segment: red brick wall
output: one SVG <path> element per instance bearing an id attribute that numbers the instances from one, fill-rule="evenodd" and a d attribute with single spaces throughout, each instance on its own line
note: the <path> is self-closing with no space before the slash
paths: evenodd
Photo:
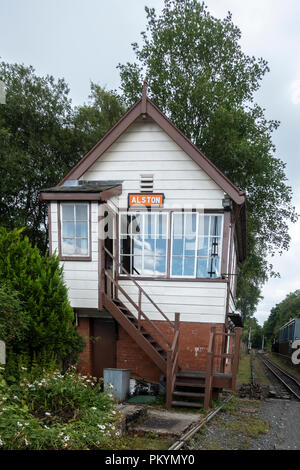
<path id="1" fill-rule="evenodd" d="M 206 356 L 211 326 L 216 326 L 218 331 L 224 331 L 224 324 L 219 324 L 184 322 L 180 322 L 179 350 L 179 364 L 182 369 L 194 371 L 205 370 L 206 364 Z M 117 342 L 117 368 L 130 368 L 131 374 L 153 381 L 158 381 L 162 373 L 159 369 L 137 345 L 123 329 L 119 326 L 119 339 Z M 156 326 L 171 340 L 173 336 L 170 326 L 165 321 L 155 321 Z M 221 335 L 216 338 L 220 348 Z M 152 330 L 152 335 L 158 339 L 157 334 Z"/>
<path id="2" fill-rule="evenodd" d="M 206 355 L 210 334 L 211 326 L 216 326 L 217 331 L 224 331 L 224 324 L 199 323 L 191 322 L 180 322 L 179 349 L 179 365 L 183 370 L 200 371 L 204 371 L 206 366 Z M 125 368 L 131 370 L 131 375 L 140 377 L 151 381 L 158 382 L 162 373 L 159 369 L 144 352 L 126 332 L 120 325 L 119 328 L 119 337 L 117 343 L 117 368 Z M 86 347 L 80 358 L 78 369 L 82 374 L 92 374 L 92 346 L 90 341 L 88 340 L 91 334 L 89 318 L 79 318 L 78 330 L 86 342 Z M 154 323 L 172 343 L 173 337 L 173 330 L 165 321 L 154 321 Z M 152 329 L 147 328 L 155 339 L 160 342 L 158 334 Z M 222 336 L 217 336 L 217 346 L 220 352 Z"/>
<path id="3" fill-rule="evenodd" d="M 81 317 L 78 320 L 78 330 L 81 335 L 86 343 L 86 346 L 83 352 L 80 356 L 80 359 L 78 365 L 78 371 L 85 375 L 92 374 L 92 351 L 90 337 L 91 333 L 90 328 L 90 319 Z"/>

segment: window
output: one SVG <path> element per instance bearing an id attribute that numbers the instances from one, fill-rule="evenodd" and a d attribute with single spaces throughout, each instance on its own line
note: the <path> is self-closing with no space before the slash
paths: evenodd
<path id="1" fill-rule="evenodd" d="M 61 256 L 68 256 L 85 257 L 89 256 L 89 203 L 61 203 Z"/>
<path id="2" fill-rule="evenodd" d="M 168 262 L 170 266 L 169 271 L 171 277 L 190 278 L 215 278 L 221 276 L 221 259 L 223 215 L 205 214 L 194 212 L 175 212 L 171 214 L 160 212 L 132 212 L 120 214 L 120 262 L 131 275 L 138 276 L 166 276 L 168 271 Z M 169 216 L 172 217 L 171 224 L 171 250 L 168 254 L 168 236 Z"/>
<path id="3" fill-rule="evenodd" d="M 125 268 L 130 274 L 138 276 L 140 275 L 147 276 L 161 276 L 166 274 L 167 270 L 167 251 L 168 229 L 168 214 L 160 212 L 153 213 L 147 212 L 136 212 L 132 213 L 121 214 L 120 221 L 120 256 L 121 262 Z"/>
<path id="4" fill-rule="evenodd" d="M 206 215 L 194 212 L 192 213 L 173 213 L 172 230 L 171 267 L 171 277 L 192 277 L 203 278 L 212 277 L 210 278 L 220 277 L 221 254 L 222 234 L 222 225 L 223 215 Z"/>

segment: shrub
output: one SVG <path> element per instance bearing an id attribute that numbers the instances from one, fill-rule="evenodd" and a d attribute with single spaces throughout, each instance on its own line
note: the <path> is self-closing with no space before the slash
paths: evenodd
<path id="1" fill-rule="evenodd" d="M 115 409 L 115 403 L 111 394 L 100 391 L 101 384 L 92 378 L 80 375 L 72 369 L 64 374 L 57 371 L 45 374 L 43 378 L 32 380 L 32 374 L 23 369 L 23 376 L 20 383 L 8 387 L 5 383 L 0 381 L 0 449 L 45 449 L 90 449 L 113 448 L 120 435 L 120 415 Z"/>
<path id="2" fill-rule="evenodd" d="M 43 357 L 46 362 L 54 357 L 61 363 L 65 360 L 69 363 L 75 363 L 79 353 L 83 350 L 84 344 L 83 340 L 72 323 L 74 318 L 74 314 L 68 300 L 67 289 L 64 283 L 58 256 L 42 256 L 37 247 L 32 247 L 27 237 L 22 238 L 22 230 L 14 230 L 10 232 L 1 227 L 0 232 L 0 284 L 5 284 L 8 289 L 16 291 L 19 299 L 22 304 L 23 312 L 27 319 L 27 325 L 22 342 L 13 342 L 10 352 L 22 356 L 26 364 Z M 17 308 L 16 301 L 15 297 L 15 308 Z"/>
<path id="3" fill-rule="evenodd" d="M 19 343 L 23 340 L 28 326 L 28 319 L 22 308 L 22 304 L 16 291 L 4 285 L 0 286 L 0 339 L 4 341 L 8 347 L 12 342 Z"/>

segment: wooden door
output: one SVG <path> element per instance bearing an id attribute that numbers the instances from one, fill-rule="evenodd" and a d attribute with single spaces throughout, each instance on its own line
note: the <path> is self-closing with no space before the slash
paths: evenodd
<path id="1" fill-rule="evenodd" d="M 94 339 L 92 345 L 92 362 L 93 376 L 98 377 L 98 378 L 103 377 L 103 369 L 108 368 L 112 368 L 116 367 L 116 322 L 112 319 L 101 319 L 97 318 L 92 320 L 92 335 Z"/>

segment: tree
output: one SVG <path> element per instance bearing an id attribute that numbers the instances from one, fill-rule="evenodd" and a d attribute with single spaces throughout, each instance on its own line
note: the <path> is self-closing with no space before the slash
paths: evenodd
<path id="1" fill-rule="evenodd" d="M 271 309 L 271 312 L 268 318 L 265 322 L 263 328 L 264 333 L 270 344 L 274 338 L 278 338 L 279 329 L 292 318 L 300 318 L 300 289 L 288 294 L 281 302 Z"/>
<path id="2" fill-rule="evenodd" d="M 40 249 L 44 252 L 47 246 L 47 205 L 39 199 L 39 192 L 43 189 L 56 185 L 62 178 L 78 161 L 109 129 L 122 116 L 123 108 L 115 92 L 106 91 L 97 85 L 91 83 L 91 104 L 73 109 L 69 95 L 69 87 L 63 79 L 56 80 L 51 76 L 39 77 L 33 68 L 22 65 L 2 62 L 0 66 L 0 78 L 6 85 L 6 104 L 0 104 L 0 224 L 8 229 L 25 227 L 25 232 L 33 243 L 37 243 Z"/>
<path id="3" fill-rule="evenodd" d="M 241 268 L 238 285 L 239 305 L 244 314 L 252 315 L 260 297 L 260 288 L 270 275 L 275 275 L 272 265 L 267 262 L 267 256 L 289 248 L 288 221 L 296 222 L 295 208 L 291 204 L 292 192 L 287 183 L 284 163 L 275 156 L 275 149 L 271 138 L 273 131 L 278 128 L 279 122 L 265 118 L 263 109 L 254 102 L 254 94 L 259 88 L 261 80 L 269 69 L 266 61 L 261 58 L 250 57 L 243 53 L 239 44 L 241 32 L 232 22 L 230 12 L 225 19 L 220 20 L 211 16 L 205 5 L 197 0 L 165 0 L 161 16 L 157 16 L 154 8 L 145 8 L 147 16 L 147 31 L 142 33 L 142 47 L 136 43 L 132 44 L 136 59 L 135 63 L 119 64 L 121 87 L 128 106 L 140 97 L 143 78 L 147 77 L 150 97 L 188 138 L 210 158 L 213 163 L 238 186 L 246 191 L 247 201 L 248 260 Z"/>
<path id="4" fill-rule="evenodd" d="M 80 144 L 83 153 L 88 151 L 97 143 L 99 139 L 103 137 L 107 131 L 111 129 L 114 125 L 122 116 L 125 112 L 125 107 L 121 97 L 119 97 L 115 91 L 107 90 L 92 82 L 91 83 L 91 92 L 89 96 L 89 102 L 80 106 L 75 109 L 73 120 L 74 131 Z"/>
<path id="5" fill-rule="evenodd" d="M 42 256 L 36 246 L 32 247 L 27 237 L 22 237 L 20 229 L 9 232 L 1 226 L 0 231 L 0 284 L 6 286 L 7 292 L 0 290 L 0 300 L 7 302 L 7 294 L 13 302 L 10 307 L 11 316 L 17 314 L 21 306 L 26 328 L 22 328 L 22 341 L 13 339 L 10 344 L 12 353 L 26 356 L 30 363 L 40 355 L 49 360 L 54 358 L 60 363 L 66 361 L 76 362 L 78 354 L 83 350 L 84 342 L 73 324 L 74 314 L 68 300 L 67 291 L 62 275 L 62 269 L 59 265 L 59 259 L 56 255 L 48 256 Z M 21 316 L 15 326 L 22 326 Z"/>

